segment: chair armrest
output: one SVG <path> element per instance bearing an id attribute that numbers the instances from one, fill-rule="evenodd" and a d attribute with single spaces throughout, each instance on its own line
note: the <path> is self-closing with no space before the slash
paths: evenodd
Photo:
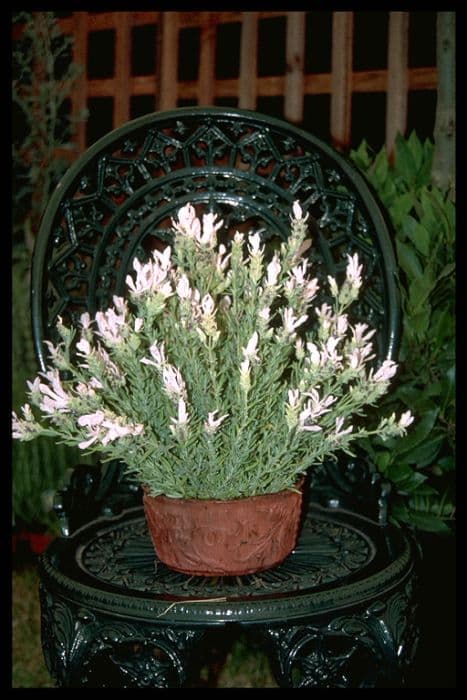
<path id="1" fill-rule="evenodd" d="M 98 517 L 116 515 L 124 509 L 137 505 L 142 502 L 142 492 L 139 485 L 130 480 L 124 473 L 124 466 L 121 462 L 114 461 L 104 464 L 88 465 L 78 464 L 70 472 L 68 481 L 63 488 L 57 491 L 55 495 L 53 509 L 58 519 L 62 536 L 68 537 L 80 527 Z"/>
<path id="2" fill-rule="evenodd" d="M 391 488 L 390 482 L 383 478 L 366 456 L 359 455 L 354 459 L 335 462 L 325 462 L 315 469 L 312 473 L 310 488 L 310 498 L 328 507 L 343 508 L 366 516 L 384 526 L 388 524 L 388 511 Z"/>

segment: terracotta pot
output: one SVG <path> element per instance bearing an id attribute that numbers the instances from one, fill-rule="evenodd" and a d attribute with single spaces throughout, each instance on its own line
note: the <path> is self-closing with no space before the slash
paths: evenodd
<path id="1" fill-rule="evenodd" d="M 143 499 L 145 512 L 150 534 L 158 558 L 169 567 L 185 574 L 211 576 L 233 576 L 257 572 L 276 566 L 286 558 L 295 547 L 301 521 L 302 493 L 288 490 L 277 493 L 225 501 L 219 500 L 172 499 L 165 496 L 151 497 L 146 490 Z"/>

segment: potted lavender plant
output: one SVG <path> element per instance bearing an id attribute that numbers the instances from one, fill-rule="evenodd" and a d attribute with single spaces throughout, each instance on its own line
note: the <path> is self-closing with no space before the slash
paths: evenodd
<path id="1" fill-rule="evenodd" d="M 357 255 L 349 256 L 345 279 L 340 287 L 334 278 L 327 278 L 333 304 L 312 305 L 320 286 L 300 252 L 306 249 L 307 217 L 295 201 L 291 218 L 291 234 L 268 262 L 259 233 L 235 234 L 229 249 L 218 241 L 223 222 L 210 212 L 199 219 L 190 203 L 182 208 L 173 222 L 174 246 L 154 251 L 148 263 L 134 259 L 134 274 L 127 277 L 128 299 L 114 296 L 114 306 L 91 317 L 83 313 L 79 332 L 59 322 L 60 343 L 48 343 L 50 365 L 28 385 L 30 401 L 22 409 L 22 418 L 13 413 L 13 436 L 23 441 L 46 435 L 109 459 L 123 460 L 129 473 L 144 486 L 144 506 L 157 556 L 173 569 L 199 575 L 243 574 L 271 567 L 284 559 L 295 546 L 300 523 L 301 483 L 307 470 L 343 450 L 351 455 L 352 442 L 372 434 L 387 438 L 403 435 L 413 419 L 410 413 L 382 418 L 374 429 L 355 422 L 386 393 L 398 366 L 388 359 L 377 369 L 369 365 L 374 357 L 371 339 L 375 331 L 362 323 L 351 325 L 346 310 L 358 298 L 363 272 Z"/>

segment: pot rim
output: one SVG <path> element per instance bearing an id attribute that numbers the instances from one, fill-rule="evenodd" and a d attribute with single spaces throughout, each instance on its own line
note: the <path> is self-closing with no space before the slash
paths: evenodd
<path id="1" fill-rule="evenodd" d="M 218 504 L 225 507 L 227 504 L 256 499 L 263 499 L 269 497 L 276 497 L 282 495 L 295 494 L 301 497 L 306 476 L 307 475 L 303 475 L 294 486 L 280 491 L 262 494 L 258 494 L 253 496 L 244 496 L 232 499 L 216 499 L 208 498 L 204 499 L 188 498 L 175 498 L 169 497 L 164 494 L 160 494 L 156 496 L 150 495 L 148 485 L 144 484 L 142 486 L 144 494 L 144 498 L 173 503 L 186 503 L 199 504 L 208 503 L 214 505 Z"/>

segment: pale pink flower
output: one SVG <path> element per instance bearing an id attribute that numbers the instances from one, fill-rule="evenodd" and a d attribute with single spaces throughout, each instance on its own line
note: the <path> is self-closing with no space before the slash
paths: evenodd
<path id="1" fill-rule="evenodd" d="M 230 296 L 228 295 L 224 295 L 220 301 L 219 304 L 220 311 L 227 312 L 230 307 L 231 307 L 232 301 Z"/>
<path id="2" fill-rule="evenodd" d="M 332 336 L 330 336 L 327 340 L 323 348 L 322 353 L 322 362 L 323 364 L 328 361 L 330 361 L 335 364 L 339 363 L 342 359 L 342 356 L 338 354 L 337 350 L 337 346 L 341 338 Z"/>
<path id="3" fill-rule="evenodd" d="M 321 355 L 319 350 L 316 344 L 312 342 L 307 342 L 306 345 L 309 354 L 308 359 L 309 363 L 314 366 L 319 366 L 321 363 Z"/>
<path id="4" fill-rule="evenodd" d="M 101 441 L 103 446 L 107 445 L 108 443 L 117 439 L 131 435 L 138 435 L 142 433 L 144 428 L 142 424 L 123 424 L 117 420 L 111 420 L 107 419 L 102 422 L 102 427 L 107 429 L 107 433 L 102 437 Z"/>
<path id="5" fill-rule="evenodd" d="M 45 413 L 51 414 L 57 411 L 63 412 L 67 412 L 70 410 L 69 405 L 72 397 L 66 393 L 61 384 L 60 378 L 57 370 L 50 370 L 44 374 L 44 375 L 52 385 L 51 387 L 43 383 L 39 383 L 39 388 L 43 396 L 43 400 L 40 406 L 41 410 Z"/>
<path id="6" fill-rule="evenodd" d="M 413 423 L 414 419 L 413 415 L 412 415 L 410 409 L 402 414 L 399 420 L 399 426 L 404 429 L 406 428 Z"/>
<path id="7" fill-rule="evenodd" d="M 198 238 L 200 234 L 201 225 L 199 220 L 196 216 L 195 208 L 189 203 L 178 211 L 178 220 L 172 220 L 173 227 L 180 233 L 188 238 Z"/>
<path id="8" fill-rule="evenodd" d="M 230 253 L 226 255 L 227 250 L 224 244 L 220 244 L 218 248 L 218 253 L 216 261 L 216 269 L 220 272 L 224 271 L 228 265 L 231 255 Z"/>
<path id="9" fill-rule="evenodd" d="M 266 322 L 269 322 L 270 316 L 270 307 L 263 307 L 259 312 L 258 314 L 259 318 Z"/>
<path id="10" fill-rule="evenodd" d="M 59 346 L 54 346 L 51 341 L 45 340 L 44 343 L 47 347 L 49 356 L 54 364 L 57 364 L 63 358 L 63 354 Z"/>
<path id="11" fill-rule="evenodd" d="M 12 411 L 12 437 L 16 439 L 25 440 L 33 439 L 37 434 L 36 430 L 40 430 L 40 425 L 36 422 L 33 414 L 32 413 L 30 405 L 27 403 L 21 407 L 22 414 L 24 419 L 19 419 L 15 411 Z"/>
<path id="12" fill-rule="evenodd" d="M 336 332 L 339 337 L 343 337 L 347 331 L 348 327 L 348 316 L 345 314 L 336 316 L 335 320 Z"/>
<path id="13" fill-rule="evenodd" d="M 91 322 L 91 318 L 89 313 L 88 312 L 84 312 L 80 317 L 80 322 L 83 329 L 86 330 L 90 327 Z"/>
<path id="14" fill-rule="evenodd" d="M 102 426 L 98 425 L 93 427 L 89 427 L 87 432 L 88 434 L 88 439 L 81 441 L 78 445 L 79 448 L 83 450 L 87 448 L 92 444 L 99 440 L 101 436 L 101 427 Z"/>
<path id="15" fill-rule="evenodd" d="M 183 300 L 186 299 L 190 299 L 192 293 L 188 278 L 184 273 L 180 278 L 177 284 L 176 288 L 176 292 L 179 298 Z"/>
<path id="16" fill-rule="evenodd" d="M 351 425 L 348 427 L 342 430 L 342 429 L 344 422 L 344 418 L 342 417 L 338 417 L 336 418 L 335 427 L 335 431 L 334 436 L 336 437 L 340 437 L 344 435 L 349 434 L 353 431 L 353 426 Z"/>
<path id="17" fill-rule="evenodd" d="M 87 427 L 94 427 L 102 425 L 102 424 L 105 419 L 105 411 L 100 410 L 90 414 L 86 414 L 79 417 L 77 421 L 80 426 Z"/>
<path id="18" fill-rule="evenodd" d="M 308 264 L 308 260 L 303 260 L 300 264 L 292 268 L 291 273 L 297 284 L 301 286 L 306 282 L 306 272 Z"/>
<path id="19" fill-rule="evenodd" d="M 337 283 L 334 277 L 333 277 L 329 275 L 328 276 L 327 278 L 331 293 L 333 297 L 337 297 L 339 295 L 339 291 Z"/>
<path id="20" fill-rule="evenodd" d="M 135 281 L 131 275 L 126 275 L 126 283 L 131 292 L 136 296 L 139 296 L 152 290 L 154 275 L 153 266 L 151 262 L 142 265 L 136 256 L 133 261 L 133 268 L 137 272 Z"/>
<path id="21" fill-rule="evenodd" d="M 76 391 L 80 396 L 87 397 L 91 397 L 95 396 L 95 390 L 89 385 L 85 383 L 81 382 L 79 382 L 76 386 Z"/>
<path id="22" fill-rule="evenodd" d="M 204 423 L 205 432 L 209 435 L 214 434 L 219 428 L 224 420 L 228 417 L 228 413 L 218 418 L 213 417 L 219 412 L 216 410 L 208 413 L 208 419 Z"/>
<path id="23" fill-rule="evenodd" d="M 273 258 L 267 267 L 267 283 L 266 281 L 267 286 L 275 286 L 278 280 L 278 277 L 281 271 L 281 265 L 276 254 Z"/>
<path id="24" fill-rule="evenodd" d="M 171 247 L 167 246 L 162 253 L 158 250 L 154 249 L 152 253 L 156 268 L 159 268 L 162 272 L 166 273 L 171 267 Z"/>
<path id="25" fill-rule="evenodd" d="M 359 344 L 361 343 L 368 342 L 373 336 L 376 332 L 376 329 L 369 330 L 366 334 L 365 332 L 370 327 L 365 323 L 357 323 L 352 329 L 353 338 L 355 343 Z"/>
<path id="26" fill-rule="evenodd" d="M 114 308 L 110 308 L 104 312 L 98 311 L 95 316 L 96 322 L 98 326 L 98 332 L 108 343 L 115 344 L 121 343 L 123 339 L 123 332 L 126 327 L 126 321 L 125 316 L 116 314 Z"/>
<path id="27" fill-rule="evenodd" d="M 293 408 L 297 406 L 299 402 L 300 393 L 298 389 L 289 389 L 288 392 L 288 404 Z"/>
<path id="28" fill-rule="evenodd" d="M 123 297 L 120 297 L 114 294 L 113 299 L 113 303 L 116 310 L 120 313 L 122 318 L 125 319 L 126 314 L 128 310 L 127 304 Z"/>
<path id="29" fill-rule="evenodd" d="M 391 379 L 397 372 L 398 366 L 394 361 L 390 360 L 385 360 L 380 367 L 372 377 L 372 372 L 371 370 L 369 378 L 377 383 L 381 382 L 385 382 Z"/>
<path id="30" fill-rule="evenodd" d="M 217 215 L 211 212 L 203 215 L 203 231 L 202 235 L 198 238 L 200 245 L 206 245 L 210 247 L 215 247 L 217 240 L 216 235 L 217 231 L 221 228 L 223 224 L 223 220 L 217 221 L 216 223 Z"/>
<path id="31" fill-rule="evenodd" d="M 359 264 L 359 260 L 357 252 L 353 256 L 347 255 L 348 263 L 346 270 L 346 276 L 347 280 L 351 287 L 355 289 L 359 289 L 362 283 L 361 274 L 363 267 L 364 266 Z"/>
<path id="32" fill-rule="evenodd" d="M 201 301 L 201 307 L 204 315 L 212 315 L 214 311 L 215 307 L 215 303 L 211 295 L 209 293 L 205 295 L 204 296 Z"/>
<path id="33" fill-rule="evenodd" d="M 186 390 L 185 383 L 179 370 L 175 367 L 169 364 L 163 365 L 162 375 L 162 379 L 166 392 L 172 397 L 177 398 L 181 398 L 185 396 Z"/>
<path id="34" fill-rule="evenodd" d="M 325 320 L 329 322 L 330 323 L 331 322 L 333 318 L 332 309 L 330 305 L 326 303 L 323 303 L 320 308 L 315 308 L 315 312 L 321 321 Z"/>
<path id="35" fill-rule="evenodd" d="M 102 368 L 108 376 L 120 380 L 124 379 L 119 369 L 115 363 L 111 360 L 109 355 L 107 351 L 99 343 L 95 353 L 96 358 L 102 363 Z M 90 366 L 85 364 L 85 367 Z"/>
<path id="36" fill-rule="evenodd" d="M 283 323 L 285 332 L 289 335 L 293 335 L 296 328 L 297 328 L 308 320 L 308 315 L 303 315 L 298 318 L 294 315 L 293 308 L 287 307 L 283 313 Z"/>
<path id="37" fill-rule="evenodd" d="M 298 359 L 302 359 L 305 355 L 304 348 L 304 343 L 302 339 L 301 338 L 297 338 L 295 342 L 295 352 Z"/>
<path id="38" fill-rule="evenodd" d="M 166 360 L 165 355 L 164 345 L 163 341 L 159 346 L 156 341 L 150 346 L 149 350 L 153 360 L 151 360 L 143 357 L 140 361 L 141 363 L 154 366 L 158 368 L 165 364 Z"/>
<path id="39" fill-rule="evenodd" d="M 315 388 L 311 388 L 311 392 L 305 392 L 305 395 L 310 397 L 310 399 L 306 405 L 309 411 L 309 417 L 313 420 L 322 415 L 330 411 L 329 405 L 330 406 L 338 399 L 332 395 L 329 395 L 321 399 L 318 392 Z"/>
<path id="40" fill-rule="evenodd" d="M 187 410 L 186 404 L 183 398 L 179 398 L 178 403 L 178 413 L 177 418 L 170 417 L 170 421 L 175 425 L 169 426 L 171 431 L 176 435 L 184 435 L 187 426 L 189 421 L 189 416 Z"/>
<path id="41" fill-rule="evenodd" d="M 259 256 L 263 254 L 265 248 L 264 243 L 261 247 L 261 239 L 260 234 L 256 232 L 256 233 L 249 235 L 248 242 L 248 246 L 249 252 L 251 256 Z"/>
<path id="42" fill-rule="evenodd" d="M 298 431 L 314 432 L 318 432 L 323 431 L 321 427 L 313 423 L 307 423 L 308 420 L 313 420 L 313 415 L 311 403 L 309 400 L 306 405 L 303 409 L 299 414 L 298 421 Z"/>
<path id="43" fill-rule="evenodd" d="M 309 217 L 309 213 L 307 213 L 303 218 L 303 212 L 298 200 L 295 200 L 292 206 L 293 218 L 297 221 L 302 221 L 302 219 L 305 223 L 307 221 Z"/>
<path id="44" fill-rule="evenodd" d="M 38 376 L 37 375 L 33 382 L 27 381 L 27 385 L 29 389 L 31 395 L 36 395 L 37 398 L 39 396 L 41 392 L 40 387 L 40 377 Z"/>
<path id="45" fill-rule="evenodd" d="M 134 328 L 135 333 L 139 333 L 143 326 L 144 322 L 142 318 L 137 317 L 136 319 L 135 317 Z"/>
<path id="46" fill-rule="evenodd" d="M 308 281 L 303 285 L 302 294 L 303 298 L 306 302 L 310 302 L 314 297 L 319 289 L 319 286 L 317 278 Z"/>
<path id="47" fill-rule="evenodd" d="M 15 439 L 24 439 L 27 435 L 28 431 L 24 421 L 20 420 L 17 415 L 15 411 L 12 411 L 12 437 Z"/>
<path id="48" fill-rule="evenodd" d="M 255 331 L 252 335 L 247 344 L 246 348 L 242 348 L 242 352 L 245 358 L 252 360 L 258 360 L 257 349 L 258 342 L 259 338 L 258 333 Z"/>
<path id="49" fill-rule="evenodd" d="M 83 337 L 82 337 L 78 343 L 76 344 L 76 348 L 79 352 L 77 353 L 82 356 L 86 356 L 90 355 L 91 351 L 92 350 L 91 345 L 87 339 Z"/>

